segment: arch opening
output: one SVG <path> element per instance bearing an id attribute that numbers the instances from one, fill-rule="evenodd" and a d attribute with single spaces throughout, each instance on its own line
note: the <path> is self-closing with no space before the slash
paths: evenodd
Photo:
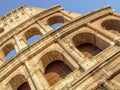
<path id="1" fill-rule="evenodd" d="M 62 23 L 57 23 L 50 26 L 54 29 L 62 25 Z"/>
<path id="2" fill-rule="evenodd" d="M 54 29 L 60 26 L 67 21 L 69 21 L 67 19 L 62 16 L 56 16 L 49 18 L 47 22 L 48 22 L 48 25 L 52 27 Z"/>
<path id="3" fill-rule="evenodd" d="M 120 33 L 120 20 L 105 20 L 107 21 L 103 21 L 101 25 L 102 27 L 103 28 L 117 35 Z"/>
<path id="4" fill-rule="evenodd" d="M 50 86 L 53 86 L 54 85 L 59 81 L 64 78 L 70 73 L 72 72 L 74 68 L 68 61 L 60 52 L 56 51 L 53 51 L 49 52 L 44 55 L 43 56 L 41 59 L 44 70 L 45 77 L 48 82 L 49 82 Z M 68 64 L 63 63 L 65 62 Z"/>
<path id="5" fill-rule="evenodd" d="M 101 52 L 101 49 L 100 49 L 92 44 L 90 43 L 86 43 L 82 44 L 76 47 L 76 48 L 82 52 L 86 57 L 91 58 L 96 55 L 100 52 Z"/>
<path id="6" fill-rule="evenodd" d="M 40 35 L 33 35 L 35 36 L 31 36 L 29 39 L 28 37 L 27 44 L 30 44 L 34 42 L 40 38 L 42 36 Z"/>
<path id="7" fill-rule="evenodd" d="M 16 50 L 14 49 L 12 50 L 6 55 L 5 60 L 7 60 L 14 56 L 16 54 Z"/>
<path id="8" fill-rule="evenodd" d="M 33 28 L 29 30 L 24 34 L 25 36 L 26 42 L 28 45 L 34 42 L 40 38 L 41 38 L 41 34 L 39 30 L 35 28 Z"/>
<path id="9" fill-rule="evenodd" d="M 5 61 L 9 59 L 15 55 L 16 53 L 16 51 L 13 44 L 9 44 L 7 45 L 2 49 L 4 54 L 4 59 Z"/>
<path id="10" fill-rule="evenodd" d="M 109 44 L 100 38 L 94 35 L 95 34 L 87 33 L 82 33 L 75 35 L 72 40 L 74 45 L 77 49 L 78 50 L 81 52 L 82 52 L 83 55 L 89 58 L 91 58 L 96 55 L 109 46 Z"/>
<path id="11" fill-rule="evenodd" d="M 70 72 L 72 72 L 71 68 L 62 61 L 58 60 L 56 61 L 55 61 L 49 64 L 45 69 L 45 76 L 50 85 L 51 86 L 52 86 L 62 79 L 66 77 Z"/>
<path id="12" fill-rule="evenodd" d="M 29 86 L 28 82 L 23 83 L 21 86 L 19 86 L 17 90 L 31 90 L 30 86 Z"/>
<path id="13" fill-rule="evenodd" d="M 14 90 L 31 90 L 30 86 L 29 85 L 29 84 L 25 78 L 25 76 L 21 74 L 14 76 L 9 82 L 9 83 L 13 89 Z"/>

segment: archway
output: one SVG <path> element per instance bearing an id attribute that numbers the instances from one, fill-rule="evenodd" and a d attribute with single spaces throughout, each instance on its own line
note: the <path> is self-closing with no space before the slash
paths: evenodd
<path id="1" fill-rule="evenodd" d="M 4 59 L 5 61 L 9 59 L 16 54 L 16 51 L 13 44 L 7 44 L 6 46 L 2 48 L 4 55 Z"/>
<path id="2" fill-rule="evenodd" d="M 51 86 L 52 86 L 58 82 L 60 80 L 64 78 L 71 72 L 75 69 L 74 68 L 68 61 L 65 56 L 58 51 L 51 51 L 49 52 L 48 52 L 41 57 L 41 61 L 44 69 L 43 74 L 44 72 L 45 77 L 49 83 L 50 85 Z"/>
<path id="3" fill-rule="evenodd" d="M 69 21 L 67 19 L 62 16 L 54 16 L 50 18 L 49 17 L 48 21 L 47 21 L 49 26 L 52 26 L 50 27 L 54 29 L 58 27 L 67 21 Z"/>
<path id="4" fill-rule="evenodd" d="M 31 90 L 29 84 L 25 78 L 25 76 L 21 74 L 14 76 L 9 82 L 11 86 L 13 89 L 14 90 Z"/>
<path id="5" fill-rule="evenodd" d="M 101 25 L 102 27 L 103 28 L 117 35 L 119 35 L 120 31 L 120 20 L 105 20 L 107 21 L 103 21 Z"/>
<path id="6" fill-rule="evenodd" d="M 25 32 L 24 36 L 25 34 L 26 43 L 29 44 L 33 43 L 34 42 L 40 38 L 41 36 L 41 35 L 40 31 L 36 28 L 32 28 L 26 32 Z"/>
<path id="7" fill-rule="evenodd" d="M 72 39 L 74 45 L 77 49 L 78 50 L 81 52 L 82 52 L 83 55 L 89 58 L 91 58 L 96 55 L 109 46 L 109 44 L 100 38 L 91 33 L 80 33 L 76 35 L 75 35 Z"/>
<path id="8" fill-rule="evenodd" d="M 45 72 L 45 76 L 50 85 L 51 86 L 52 86 L 62 79 L 66 77 L 70 72 L 72 72 L 71 68 L 62 61 L 56 60 L 58 61 L 55 61 L 51 63 L 46 67 Z"/>
<path id="9" fill-rule="evenodd" d="M 77 49 L 83 53 L 86 57 L 90 58 L 98 54 L 98 53 L 102 50 L 90 43 L 85 43 L 83 44 L 82 44 L 76 47 Z"/>

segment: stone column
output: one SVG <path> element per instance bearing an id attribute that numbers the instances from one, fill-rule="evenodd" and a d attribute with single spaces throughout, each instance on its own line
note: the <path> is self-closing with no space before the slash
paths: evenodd
<path id="1" fill-rule="evenodd" d="M 36 84 L 39 86 L 37 87 L 42 87 L 42 88 L 47 90 L 49 87 L 49 83 L 48 82 L 44 76 L 44 75 L 41 71 L 40 69 L 36 71 L 35 76 L 36 82 L 40 84 Z"/>
<path id="2" fill-rule="evenodd" d="M 70 55 L 70 58 L 71 56 L 73 60 L 78 64 L 81 71 L 83 71 L 84 70 L 80 63 L 83 59 L 79 56 L 78 55 L 73 49 L 69 49 L 71 48 L 59 39 L 60 38 L 55 37 L 55 41 L 59 43 L 58 44 Z"/>
<path id="3" fill-rule="evenodd" d="M 26 47 L 27 45 L 27 41 L 26 43 L 25 39 L 21 38 L 23 39 L 20 39 L 20 41 L 23 47 Z"/>
<path id="4" fill-rule="evenodd" d="M 49 32 L 51 30 L 48 28 L 42 23 L 38 20 L 37 22 L 40 27 L 41 27 L 44 32 Z"/>
<path id="5" fill-rule="evenodd" d="M 51 31 L 52 30 L 54 29 L 49 25 L 47 24 L 44 26 L 47 28 L 47 32 Z"/>
<path id="6" fill-rule="evenodd" d="M 16 43 L 15 46 L 16 44 L 16 48 L 17 50 L 15 51 L 18 51 L 23 48 L 23 47 L 18 37 L 16 36 L 18 35 L 15 35 L 13 36 Z"/>
<path id="7" fill-rule="evenodd" d="M 20 49 L 19 50 L 18 46 L 15 42 L 14 47 L 17 53 Z"/>
<path id="8" fill-rule="evenodd" d="M 49 84 L 44 75 L 44 70 L 41 69 L 44 69 L 40 63 L 40 61 L 38 62 L 39 61 L 35 62 L 36 59 L 37 61 L 38 57 L 34 57 L 32 60 L 33 62 L 31 63 L 35 63 L 30 66 L 32 66 L 32 65 L 37 67 L 30 67 L 33 68 L 31 70 L 33 71 L 36 81 L 36 83 L 40 83 L 36 85 L 38 85 L 38 87 L 44 87 L 42 88 L 47 90 L 49 86 Z M 40 85 L 39 86 L 39 84 L 40 84 Z"/>
<path id="9" fill-rule="evenodd" d="M 32 90 L 38 90 L 35 88 L 30 76 L 27 78 L 27 82 L 28 82 L 31 89 Z"/>
<path id="10" fill-rule="evenodd" d="M 36 89 L 34 90 L 43 90 L 49 87 L 49 86 L 46 80 L 38 68 L 35 68 L 37 67 L 39 66 L 35 65 L 36 67 L 31 66 L 33 65 L 29 65 L 31 64 L 27 61 L 25 61 L 25 65 L 28 72 L 30 76 L 30 79 L 32 83 L 34 88 Z"/>
<path id="11" fill-rule="evenodd" d="M 29 74 L 29 76 L 28 80 L 30 84 L 31 85 L 33 86 L 30 88 L 34 88 L 34 90 L 39 90 L 39 89 L 36 84 L 38 84 L 34 82 L 36 81 L 33 79 L 33 75 L 29 64 L 28 64 L 27 60 L 24 60 L 24 64 L 28 74 Z M 30 82 L 31 82 L 32 83 L 30 83 Z M 40 88 L 40 90 L 41 90 L 41 89 Z"/>
<path id="12" fill-rule="evenodd" d="M 44 34 L 42 35 L 46 34 L 46 31 L 42 28 L 38 22 L 35 23 L 38 25 L 38 28 L 41 34 Z"/>

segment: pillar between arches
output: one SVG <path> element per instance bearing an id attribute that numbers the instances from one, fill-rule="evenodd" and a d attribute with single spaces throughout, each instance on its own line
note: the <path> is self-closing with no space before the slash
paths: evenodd
<path id="1" fill-rule="evenodd" d="M 16 51 L 18 51 L 23 48 L 23 47 L 20 41 L 17 36 L 18 35 L 15 35 L 13 36 L 16 43 L 15 45 Z"/>
<path id="2" fill-rule="evenodd" d="M 30 61 L 25 61 L 26 67 L 27 70 L 30 78 L 29 77 L 29 82 L 30 80 L 33 88 L 34 86 L 34 90 L 43 90 L 48 88 L 49 86 L 49 85 L 42 73 L 40 69 L 36 68 L 37 66 L 36 64 L 36 67 L 31 67 L 30 63 L 28 62 Z"/>
<path id="3" fill-rule="evenodd" d="M 39 26 L 40 26 L 42 31 L 45 33 L 50 31 L 50 29 L 44 25 L 44 24 L 40 22 L 40 20 L 37 21 L 37 22 Z"/>
<path id="4" fill-rule="evenodd" d="M 78 56 L 76 52 L 74 50 L 70 49 L 70 47 L 65 45 L 64 42 L 63 44 L 61 40 L 57 38 L 58 39 L 55 38 L 59 45 L 71 56 L 74 61 L 76 61 L 76 63 L 77 63 L 79 67 L 78 68 L 82 69 L 80 68 L 84 69 L 81 67 L 80 60 L 82 60 L 82 58 Z"/>

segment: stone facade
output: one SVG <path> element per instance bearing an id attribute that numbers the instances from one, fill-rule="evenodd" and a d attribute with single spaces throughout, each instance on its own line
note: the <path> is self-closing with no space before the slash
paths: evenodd
<path id="1" fill-rule="evenodd" d="M 0 18 L 0 90 L 120 90 L 120 59 L 120 46 L 119 48 L 120 42 L 120 15 L 113 10 L 108 6 L 102 8 L 83 15 L 72 12 L 66 11 L 59 5 L 46 9 L 33 7 L 29 7 L 21 6 L 17 8 Z M 28 39 L 39 34 L 40 38 L 32 43 L 28 44 Z M 6 60 L 6 56 L 13 50 L 16 50 L 16 54 L 10 58 Z M 51 26 L 58 23 L 62 24 L 56 28 L 54 28 Z"/>

